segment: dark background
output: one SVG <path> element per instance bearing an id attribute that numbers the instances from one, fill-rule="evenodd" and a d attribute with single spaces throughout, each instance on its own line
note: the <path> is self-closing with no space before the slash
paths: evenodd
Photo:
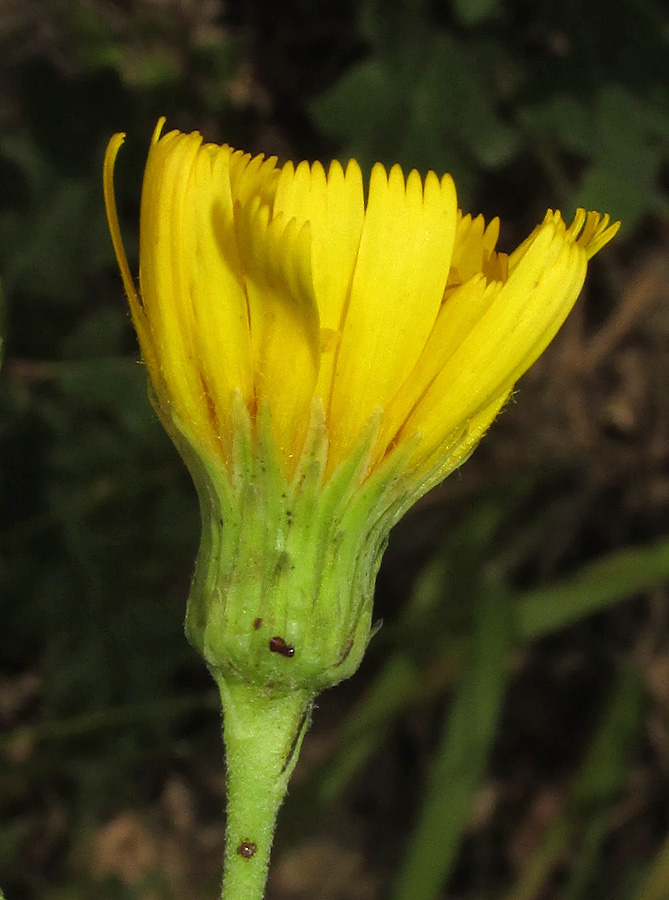
<path id="1" fill-rule="evenodd" d="M 268 895 L 276 900 L 430 900 L 666 900 L 669 896 L 669 650 L 667 581 L 669 577 L 669 201 L 669 12 L 661 0 L 566 2 L 503 0 L 295 0 L 273 3 L 250 0 L 1 0 L 0 5 L 0 276 L 4 298 L 5 355 L 0 394 L 0 882 L 9 900 L 203 900 L 217 896 L 223 838 L 223 765 L 216 698 L 207 671 L 184 640 L 182 622 L 199 529 L 195 496 L 186 472 L 152 412 L 106 227 L 101 196 L 101 160 L 113 131 L 129 133 L 115 176 L 126 247 L 134 263 L 142 166 L 155 121 L 281 158 L 358 158 L 366 172 L 374 161 L 454 173 L 463 210 L 502 216 L 501 249 L 510 250 L 552 206 L 570 215 L 577 204 L 609 212 L 624 223 L 620 236 L 593 262 L 583 297 L 555 343 L 519 386 L 518 393 L 467 465 L 414 509 L 394 532 L 379 579 L 376 610 L 385 622 L 356 678 L 322 697 L 282 819 Z"/>

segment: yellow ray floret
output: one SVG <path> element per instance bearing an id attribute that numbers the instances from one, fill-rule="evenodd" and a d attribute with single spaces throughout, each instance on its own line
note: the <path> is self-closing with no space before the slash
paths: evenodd
<path id="1" fill-rule="evenodd" d="M 410 463 L 418 471 L 450 471 L 476 445 L 517 381 L 547 346 L 571 309 L 583 285 L 588 260 L 614 237 L 619 227 L 605 215 L 579 210 L 570 226 L 553 210 L 510 256 L 496 251 L 500 223 L 460 213 L 451 176 L 404 174 L 399 167 L 373 166 L 366 199 L 359 165 L 333 163 L 327 172 L 320 163 L 278 166 L 276 158 L 253 157 L 227 147 L 203 143 L 200 134 L 162 133 L 162 119 L 154 134 L 145 172 L 141 203 L 139 288 L 135 284 L 122 245 L 113 190 L 113 169 L 123 135 L 112 137 L 104 162 L 104 193 L 113 242 L 145 362 L 164 418 L 177 417 L 224 468 L 230 466 L 234 431 L 233 403 L 240 396 L 254 422 L 262 409 L 268 412 L 280 461 L 287 476 L 296 469 L 316 400 L 324 408 L 329 439 L 328 476 L 355 450 L 371 418 L 381 422 L 371 454 L 372 469 L 409 440 L 412 446 Z"/>

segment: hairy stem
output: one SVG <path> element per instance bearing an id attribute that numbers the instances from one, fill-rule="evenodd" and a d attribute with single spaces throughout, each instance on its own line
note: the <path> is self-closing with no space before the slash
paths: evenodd
<path id="1" fill-rule="evenodd" d="M 312 696 L 304 691 L 270 693 L 259 687 L 217 677 L 221 695 L 224 719 L 224 738 L 226 754 L 227 816 L 226 843 L 221 900 L 262 900 L 264 893 L 277 814 L 286 792 L 288 781 L 296 763 L 303 736 L 309 724 Z"/>

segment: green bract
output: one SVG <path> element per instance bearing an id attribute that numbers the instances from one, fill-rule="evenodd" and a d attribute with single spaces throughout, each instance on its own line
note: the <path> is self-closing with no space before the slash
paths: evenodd
<path id="1" fill-rule="evenodd" d="M 216 675 L 274 691 L 305 690 L 314 694 L 350 676 L 359 665 L 370 638 L 374 584 L 389 531 L 415 497 L 415 484 L 406 473 L 405 453 L 396 453 L 366 480 L 369 456 L 380 418 L 371 419 L 357 451 L 323 484 L 328 440 L 321 406 L 315 403 L 309 434 L 293 478 L 285 478 L 276 456 L 268 415 L 259 416 L 257 439 L 253 435 L 249 416 L 241 401 L 235 404 L 234 462 L 232 475 L 197 452 L 195 440 L 182 431 L 178 442 L 197 485 L 202 515 L 202 540 L 188 605 L 186 628 L 189 639 Z"/>

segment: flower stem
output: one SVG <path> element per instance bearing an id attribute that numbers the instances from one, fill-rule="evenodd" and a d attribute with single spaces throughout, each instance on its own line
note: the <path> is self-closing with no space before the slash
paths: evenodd
<path id="1" fill-rule="evenodd" d="M 304 733 L 308 726 L 313 696 L 302 690 L 283 693 L 270 693 L 257 686 L 217 677 L 223 707 L 227 789 L 227 819 L 226 842 L 221 900 L 262 900 L 264 893 L 277 814 L 286 792 L 288 782 L 296 762 Z"/>

